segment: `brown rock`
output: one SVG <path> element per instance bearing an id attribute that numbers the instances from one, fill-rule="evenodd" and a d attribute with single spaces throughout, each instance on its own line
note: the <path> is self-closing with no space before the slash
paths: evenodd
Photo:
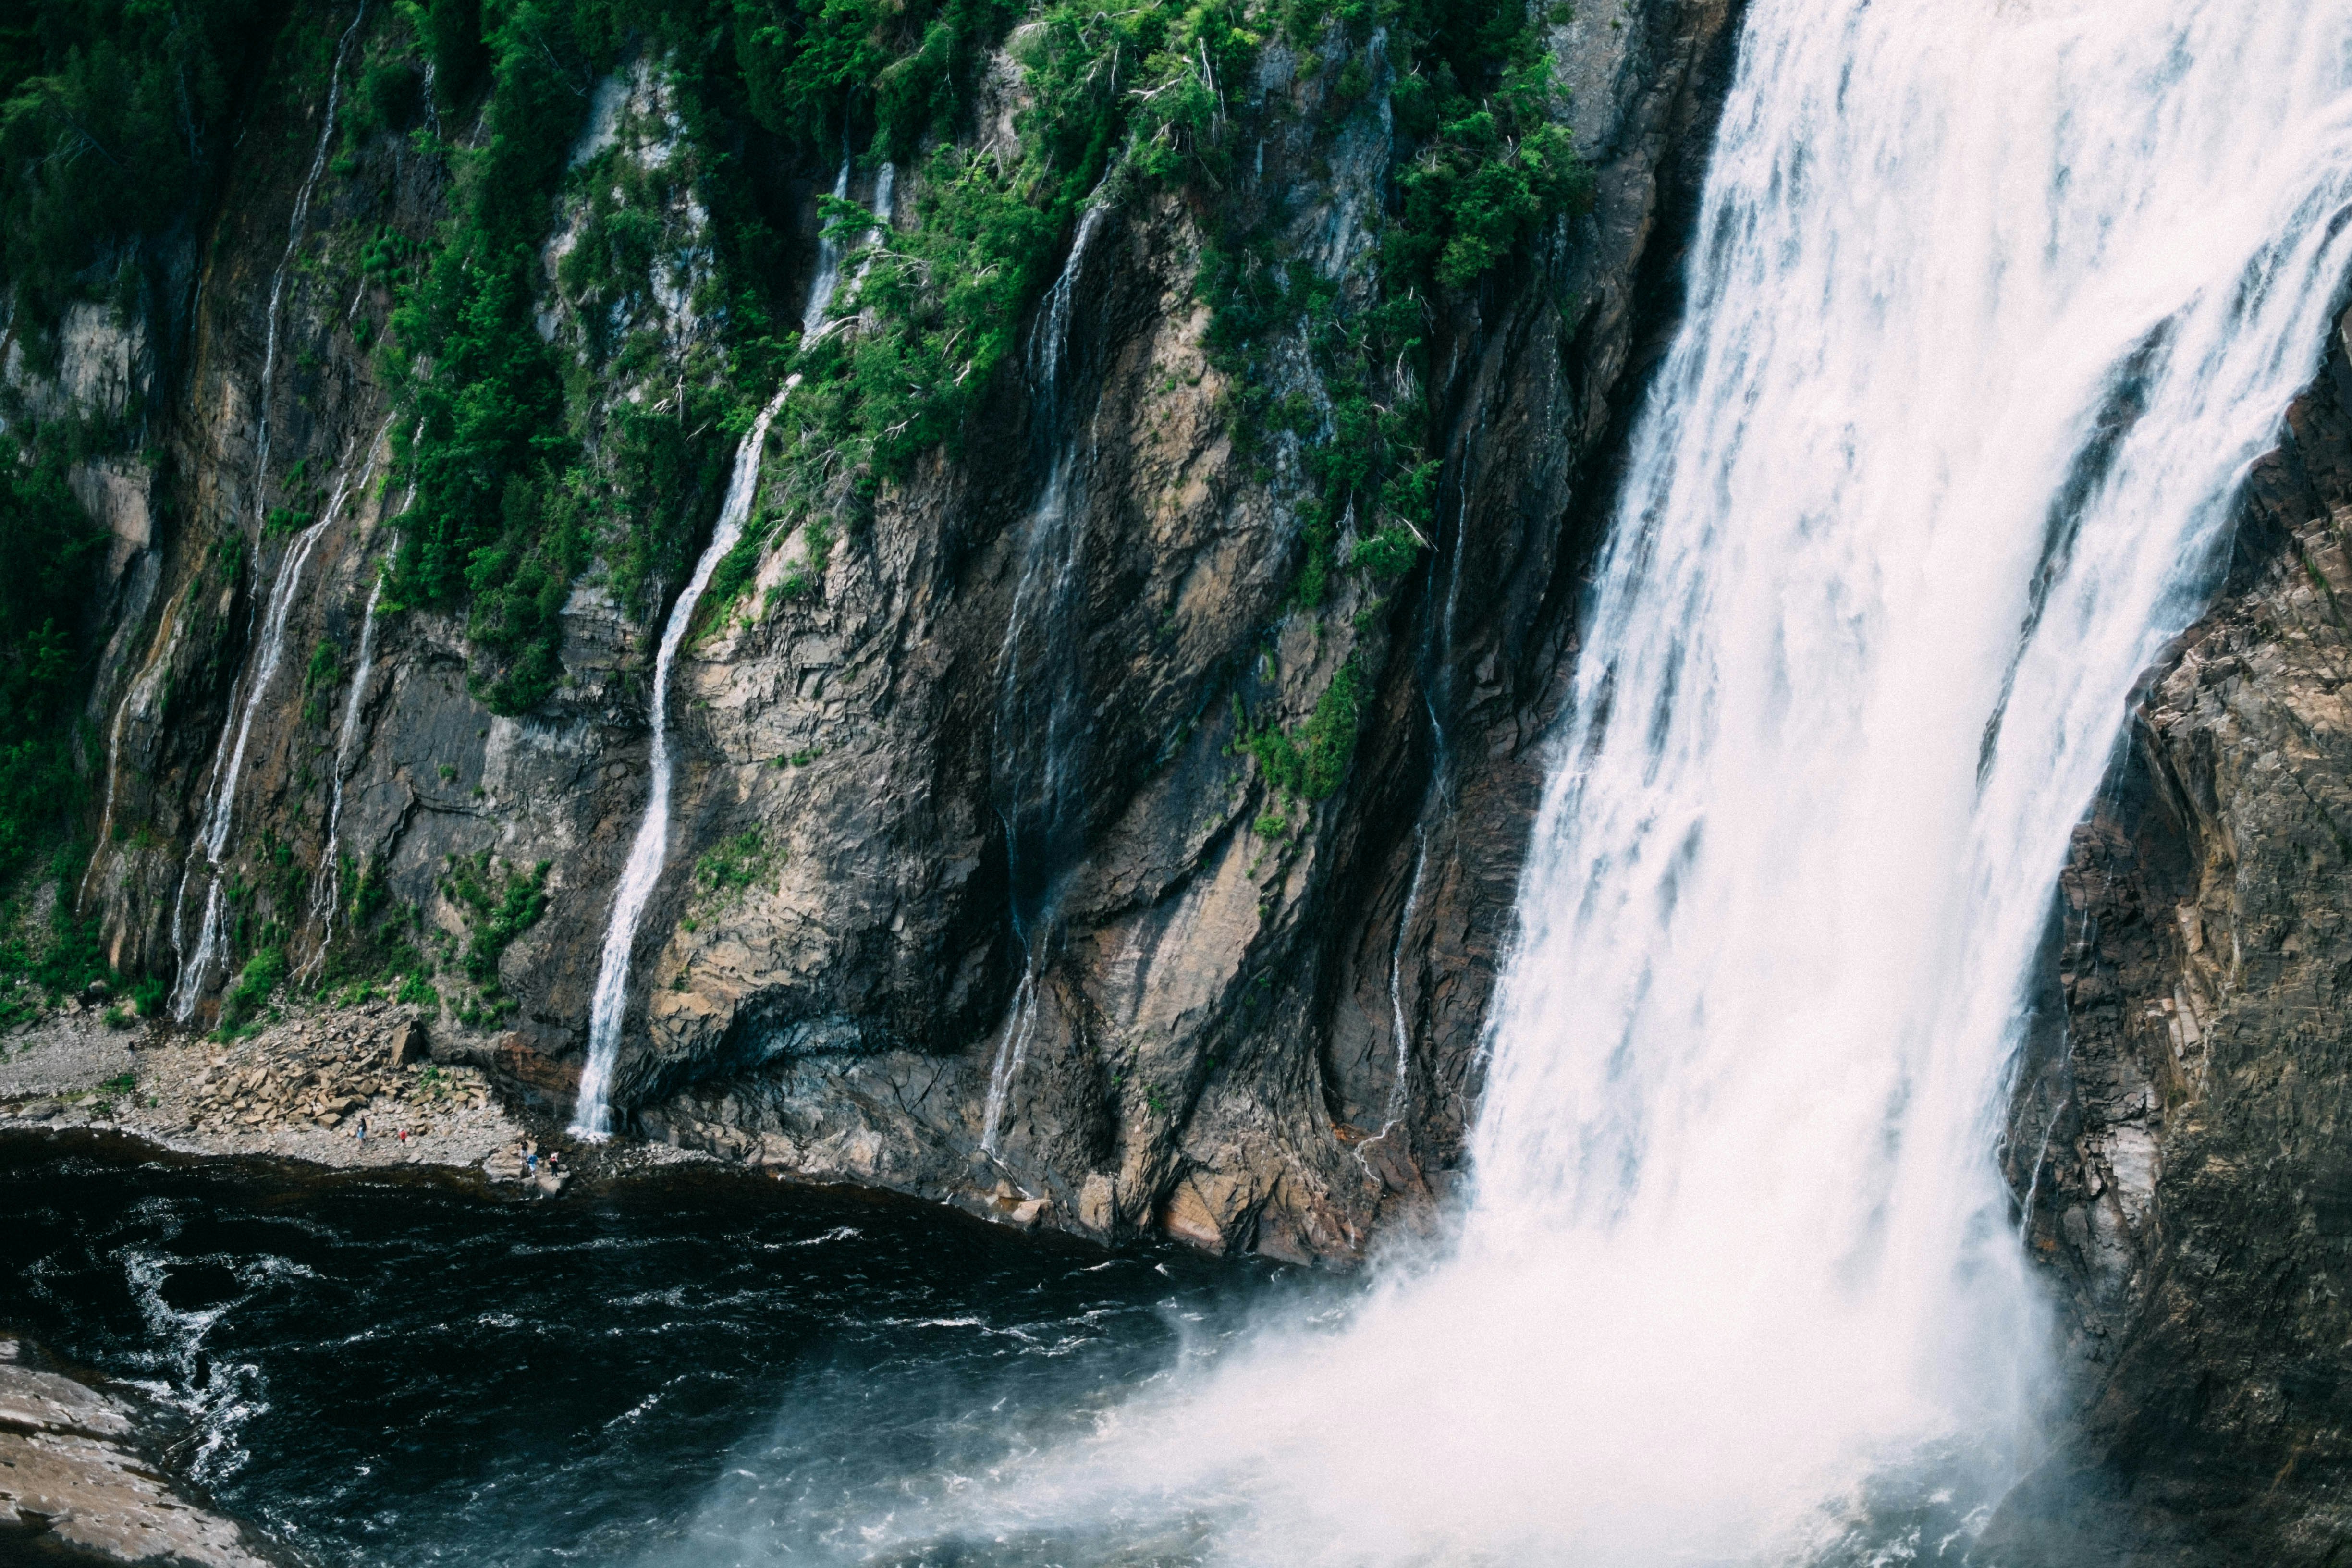
<path id="1" fill-rule="evenodd" d="M 428 1058 L 428 1042 L 425 1028 L 421 1020 L 412 1018 L 403 1022 L 394 1032 L 391 1044 L 391 1065 L 396 1068 L 419 1065 Z"/>

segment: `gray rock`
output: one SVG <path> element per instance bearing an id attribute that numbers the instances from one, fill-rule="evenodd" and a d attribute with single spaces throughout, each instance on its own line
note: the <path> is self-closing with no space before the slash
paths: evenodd
<path id="1" fill-rule="evenodd" d="M 100 1563 L 173 1563 L 205 1568 L 266 1568 L 235 1524 L 181 1500 L 131 1445 L 133 1426 L 128 1411 L 116 1401 L 69 1378 L 21 1365 L 13 1341 L 0 1358 L 0 1526 L 37 1532 Z"/>
<path id="2" fill-rule="evenodd" d="M 412 1018 L 403 1021 L 393 1032 L 390 1047 L 390 1064 L 396 1068 L 420 1065 L 428 1059 L 430 1055 L 426 1027 L 421 1020 Z"/>
<path id="3" fill-rule="evenodd" d="M 2078 829 L 2053 915 L 2036 1034 L 2021 1068 L 2006 1149 L 2032 1247 L 2060 1290 L 2078 1427 L 1997 1520 L 1987 1549 L 2021 1568 L 2110 1563 L 2313 1565 L 2338 1561 L 2352 1531 L 2352 712 L 2343 695 L 2351 664 L 2352 365 L 2341 323 L 2321 378 L 2288 416 L 2285 443 L 2252 473 L 2228 577 L 2210 609 L 2151 672 L 2123 755 L 2094 816 Z"/>

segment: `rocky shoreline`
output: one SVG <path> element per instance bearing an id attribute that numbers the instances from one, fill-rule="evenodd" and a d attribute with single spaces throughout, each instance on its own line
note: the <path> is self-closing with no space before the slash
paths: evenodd
<path id="1" fill-rule="evenodd" d="M 240 1526 L 181 1498 L 142 1449 L 132 1410 L 125 1403 L 62 1373 L 30 1364 L 27 1351 L 16 1340 L 0 1338 L 0 1562 L 32 1561 L 64 1564 L 161 1563 L 207 1568 L 266 1568 L 266 1559 L 253 1552 Z"/>
<path id="2" fill-rule="evenodd" d="M 376 1002 L 285 1018 L 246 1038 L 226 1041 L 146 1024 L 110 1024 L 93 1008 L 56 1011 L 0 1038 L 0 1131 L 83 1130 L 125 1133 L 176 1152 L 205 1156 L 286 1158 L 338 1169 L 432 1168 L 469 1171 L 553 1196 L 565 1184 L 564 1169 L 606 1173 L 706 1157 L 660 1145 L 575 1146 L 544 1118 L 501 1101 L 478 1067 L 432 1058 L 425 1021 L 415 1010 Z"/>

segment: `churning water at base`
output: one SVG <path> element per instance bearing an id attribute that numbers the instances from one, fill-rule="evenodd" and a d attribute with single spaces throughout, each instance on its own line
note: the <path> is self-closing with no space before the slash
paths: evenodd
<path id="1" fill-rule="evenodd" d="M 576 1135 L 602 1139 L 611 1131 L 609 1096 L 626 1008 L 627 988 L 637 930 L 666 861 L 672 768 L 666 709 L 669 681 L 701 596 L 719 563 L 740 540 L 752 505 L 768 428 L 798 377 L 794 375 L 757 416 L 739 446 L 712 537 L 675 603 L 663 632 L 652 674 L 648 801 L 615 891 L 593 995 L 588 1052 L 571 1131 Z"/>
<path id="2" fill-rule="evenodd" d="M 1242 1329 L 1246 1307 L 1280 1283 L 1177 1249 L 1110 1255 L 1066 1238 L 1024 1236 L 906 1200 L 803 1190 L 709 1167 L 612 1184 L 577 1181 L 559 1203 L 488 1196 L 477 1182 L 144 1157 L 115 1138 L 0 1135 L 0 1334 L 24 1333 L 51 1354 L 130 1384 L 155 1406 L 154 1438 L 171 1469 L 294 1549 L 282 1561 L 356 1568 L 560 1568 L 563 1564 L 740 1563 L 861 1555 L 864 1526 L 939 1477 L 982 1472 L 1008 1443 L 1042 1447 L 1082 1429 L 1125 1389 Z"/>
<path id="3" fill-rule="evenodd" d="M 352 1560 L 665 1563 L 1565 1564 L 1593 1568 L 1956 1561 L 2035 1446 L 2043 1316 L 2014 1248 L 1991 1152 L 2029 967 L 2068 837 L 2110 758 L 2133 680 L 2192 613 L 2225 546 L 2234 490 L 2309 376 L 2352 251 L 2352 0 L 2231 6 L 2205 0 L 1755 0 L 1702 209 L 1687 317 L 1636 433 L 1624 501 L 1595 574 L 1571 710 L 1521 889 L 1522 935 L 1496 1001 L 1472 1201 L 1441 1252 L 1394 1260 L 1361 1289 L 1271 1305 L 1256 1332 L 1181 1298 L 1126 1356 L 1070 1325 L 1141 1322 L 1127 1296 L 993 1274 L 1037 1316 L 938 1299 L 940 1279 L 973 1261 L 927 1236 L 898 1264 L 857 1251 L 771 1295 L 737 1276 L 756 1247 L 823 1244 L 828 1229 L 696 1240 L 657 1258 L 643 1290 L 582 1291 L 576 1253 L 415 1240 L 383 1251 L 381 1300 L 423 1303 L 473 1380 L 404 1363 L 422 1397 L 503 1418 L 464 1468 L 420 1448 L 453 1525 L 428 1539 L 338 1545 Z M 303 1294 L 349 1322 L 320 1352 L 341 1380 L 376 1341 L 368 1292 L 253 1274 L 237 1247 L 148 1236 L 181 1222 L 163 1194 L 92 1205 L 125 1235 L 26 1252 L 20 1276 L 61 1300 L 74 1268 L 171 1309 L 163 1335 L 215 1346 L 249 1292 Z M 758 1382 L 759 1418 L 698 1373 L 775 1335 L 780 1305 L 832 1288 L 854 1329 L 839 1368 Z M 535 1421 L 509 1384 L 672 1348 L 715 1316 L 731 1326 L 638 1402 L 588 1420 Z M 282 1487 L 290 1522 L 398 1509 L 369 1474 L 331 1475 L 325 1445 L 291 1447 L 284 1481 L 242 1470 L 219 1489 L 257 1509 Z M 931 1334 L 1007 1335 L 1039 1381 L 965 1380 Z M 698 1465 L 665 1452 L 649 1486 L 633 1432 L 687 1405 Z M 625 1250 L 688 1213 L 668 1198 L 565 1246 Z M 295 1395 L 251 1351 L 257 1381 L 219 1383 L 222 1411 Z M 478 1266 L 502 1298 L 460 1317 L 436 1294 Z M 171 1290 L 177 1255 L 223 1268 Z M 154 1374 L 175 1398 L 219 1366 Z M 576 1310 L 603 1325 L 567 1338 L 542 1326 Z M 40 1167 L 44 1204 L 86 1179 Z"/>
<path id="4" fill-rule="evenodd" d="M 1391 1269 L 1338 1331 L 1275 1330 L 1196 1385 L 1139 1394 L 1088 1441 L 1016 1461 L 950 1503 L 876 1524 L 910 1559 L 949 1540 L 971 1561 L 1661 1564 L 1956 1559 L 2035 1449 L 2047 1322 L 2014 1245 L 1993 1157 L 2003 1088 L 2065 842 L 2111 757 L 2134 680 L 2193 614 L 2222 555 L 2237 488 L 2312 374 L 2352 255 L 2352 4 L 2075 0 L 1958 6 L 1942 0 L 1758 0 L 1704 196 L 1687 316 L 1637 430 L 1615 528 L 1597 567 L 1571 707 L 1520 891 L 1521 936 L 1494 1010 L 1472 1201 L 1444 1258 Z"/>

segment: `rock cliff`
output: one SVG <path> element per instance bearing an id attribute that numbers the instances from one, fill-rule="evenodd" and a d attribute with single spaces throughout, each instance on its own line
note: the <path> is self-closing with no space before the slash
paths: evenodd
<path id="1" fill-rule="evenodd" d="M 2080 1426 L 2008 1507 L 2021 1562 L 2334 1563 L 2351 1528 L 2344 1346 L 2352 1329 L 2342 1297 L 2352 1240 L 2338 1197 L 2352 1187 L 2352 1152 L 2342 1126 L 2352 1066 L 2345 1008 L 2345 890 L 2352 826 L 2352 721 L 2342 694 L 2352 669 L 2352 369 L 2345 320 L 2330 345 L 2323 374 L 2290 413 L 2284 443 L 2252 474 L 2225 577 L 2210 609 L 2149 674 L 2100 802 L 2076 835 L 2052 921 L 2037 1029 L 2020 1070 L 2005 1156 L 2031 1247 L 2057 1287 Z"/>
<path id="2" fill-rule="evenodd" d="M 1412 302 L 1425 366 L 1427 526 L 1397 544 L 1313 508 L 1331 455 L 1359 441 L 1318 346 L 1328 322 L 1377 310 L 1418 144 L 1400 121 L 1418 86 L 1376 30 L 1263 40 L 1214 100 L 1248 134 L 1206 182 L 1106 181 L 1092 208 L 1034 238 L 1044 278 L 958 430 L 814 520 L 790 489 L 825 463 L 776 437 L 738 579 L 695 616 L 666 700 L 677 761 L 664 864 L 632 952 L 614 1100 L 626 1131 L 818 1180 L 875 1184 L 1106 1237 L 1157 1231 L 1210 1249 L 1344 1260 L 1444 1197 L 1475 1108 L 1483 1022 L 1576 629 L 1579 584 L 1649 359 L 1673 319 L 1682 245 L 1731 53 L 1738 0 L 1624 0 L 1543 15 L 1535 29 L 1590 190 L 1489 267 Z M 94 851 L 59 894 L 97 929 L 105 963 L 194 1029 L 392 995 L 435 1019 L 434 1047 L 559 1112 L 577 1093 L 608 910 L 648 795 L 653 652 L 717 511 L 734 434 L 709 389 L 761 406 L 797 359 L 749 352 L 726 293 L 742 270 L 814 340 L 866 276 L 835 196 L 890 236 L 940 210 L 940 163 L 902 164 L 830 121 L 794 137 L 726 117 L 647 39 L 568 91 L 561 190 L 520 271 L 576 440 L 596 463 L 639 463 L 667 511 L 607 530 L 545 593 L 550 662 L 531 667 L 499 626 L 407 587 L 425 421 L 407 389 L 474 374 L 381 349 L 502 132 L 480 91 L 410 79 L 392 12 L 302 0 L 238 100 L 234 156 L 194 221 L 155 238 L 131 289 L 36 321 L 11 297 L 0 413 L 11 431 L 70 433 L 69 491 L 104 529 L 76 756 Z M 2345 1100 L 2352 1078 L 2340 894 L 2352 837 L 2352 353 L 2346 333 L 2259 470 L 2214 605 L 2156 671 L 2061 884 L 2004 1153 L 2028 1243 L 2053 1280 L 2081 1421 L 1993 1527 L 2021 1562 L 2334 1563 L 2347 1533 Z M 1040 132 L 1034 22 L 992 41 L 951 146 L 1002 164 Z M 1217 282 L 1247 249 L 1304 289 L 1238 368 Z M 722 256 L 718 168 L 773 243 Z M 494 587 L 541 568 L 492 550 L 470 567 Z M 1328 777 L 1281 751 L 1324 726 Z M 1238 419 L 1247 374 L 1281 418 Z"/>
<path id="3" fill-rule="evenodd" d="M 1475 1099 L 1480 1028 L 1573 627 L 1578 577 L 1650 351 L 1672 319 L 1680 247 L 1729 59 L 1735 0 L 1647 0 L 1555 12 L 1534 26 L 1590 190 L 1470 283 L 1414 302 L 1427 369 L 1429 522 L 1386 570 L 1362 569 L 1371 525 L 1317 520 L 1317 466 L 1350 441 L 1306 313 L 1263 331 L 1255 372 L 1287 414 L 1250 434 L 1209 278 L 1245 225 L 1259 255 L 1339 315 L 1375 304 L 1412 148 L 1384 32 L 1265 42 L 1246 79 L 1217 86 L 1251 136 L 1219 190 L 1114 181 L 1086 220 L 1049 237 L 1053 278 L 958 439 L 871 485 L 842 525 L 777 527 L 725 602 L 699 612 L 667 697 L 676 757 L 668 847 L 634 952 L 614 1100 L 625 1129 L 821 1180 L 874 1183 L 1108 1236 L 1158 1229 L 1206 1247 L 1338 1260 L 1444 1191 Z M 69 892 L 121 976 L 154 975 L 190 1027 L 386 991 L 434 1016 L 436 1047 L 560 1111 L 576 1092 L 606 912 L 649 791 L 648 673 L 664 621 L 717 505 L 727 451 L 694 392 L 728 353 L 708 168 L 733 159 L 776 237 L 761 283 L 781 298 L 853 289 L 819 198 L 842 195 L 907 233 L 940 166 L 845 160 L 744 125 L 719 133 L 650 43 L 579 95 L 559 211 L 529 268 L 538 332 L 571 378 L 567 408 L 592 454 L 651 441 L 677 469 L 669 542 L 631 564 L 612 537 L 561 597 L 554 667 L 520 712 L 485 678 L 484 621 L 403 591 L 425 428 L 383 352 L 431 247 L 502 132 L 493 112 L 433 84 L 386 110 L 393 18 L 302 5 L 251 94 L 220 196 L 134 307 L 73 306 L 43 357 L 11 339 L 12 412 L 111 432 L 70 470 L 74 492 L 111 531 L 79 757 L 98 850 Z M 1029 126 L 1034 64 L 1018 33 L 984 64 L 964 143 L 1002 161 Z M 1332 777 L 1278 773 L 1265 746 L 1339 731 Z M 614 251 L 618 211 L 643 246 L 619 287 L 577 259 Z M 759 518 L 786 506 L 775 439 Z"/>

